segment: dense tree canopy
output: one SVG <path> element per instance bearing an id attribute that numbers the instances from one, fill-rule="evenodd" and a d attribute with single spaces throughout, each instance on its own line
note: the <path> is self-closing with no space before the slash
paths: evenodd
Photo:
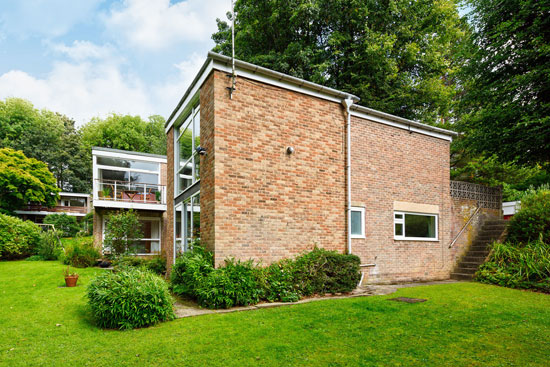
<path id="1" fill-rule="evenodd" d="M 470 18 L 474 26 L 474 32 L 471 41 L 471 52 L 463 71 L 466 81 L 462 104 L 465 114 L 461 124 L 465 135 L 466 148 L 478 152 L 486 152 L 497 154 L 503 161 L 515 161 L 527 164 L 548 164 L 550 160 L 550 0 L 512 0 L 496 2 L 492 0 L 466 0 L 471 9 Z"/>
<path id="2" fill-rule="evenodd" d="M 56 178 L 58 187 L 65 191 L 72 191 L 77 192 L 84 191 L 89 186 L 87 173 L 83 164 L 83 155 L 79 145 L 80 139 L 74 125 L 74 121 L 63 115 L 46 110 L 38 110 L 28 101 L 17 98 L 8 98 L 0 103 L 0 147 L 7 147 L 22 151 L 27 157 L 36 159 L 45 162 Z"/>
<path id="3" fill-rule="evenodd" d="M 404 117 L 432 123 L 451 120 L 453 113 L 453 101 L 458 88 L 455 78 L 458 52 L 467 30 L 465 22 L 459 18 L 455 0 L 315 0 L 270 0 L 266 1 L 238 0 L 234 9 L 238 13 L 235 29 L 236 58 L 358 95 L 361 99 L 360 104 Z M 215 51 L 231 55 L 230 26 L 224 21 L 218 20 L 218 32 L 212 36 L 216 44 Z"/>
<path id="4" fill-rule="evenodd" d="M 2 148 L 0 151 L 0 210 L 4 211 L 9 213 L 22 207 L 31 202 L 38 203 L 51 207 L 56 205 L 59 189 L 56 185 L 56 179 L 48 169 L 45 163 L 32 158 L 28 158 L 20 151 L 16 151 L 9 148 Z"/>

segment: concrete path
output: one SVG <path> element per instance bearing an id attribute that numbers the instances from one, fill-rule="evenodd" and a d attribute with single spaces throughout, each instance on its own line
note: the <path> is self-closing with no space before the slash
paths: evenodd
<path id="1" fill-rule="evenodd" d="M 400 288 L 404 288 L 428 285 L 447 284 L 459 282 L 455 280 L 443 280 L 445 281 L 422 282 L 398 284 L 378 285 L 365 285 L 358 288 L 349 294 L 341 294 L 319 297 L 304 298 L 296 302 L 275 302 L 271 303 L 265 302 L 250 306 L 238 307 L 234 307 L 229 309 L 213 310 L 199 307 L 194 301 L 179 300 L 174 304 L 176 318 L 192 317 L 207 314 L 217 314 L 244 311 L 275 307 L 287 306 L 325 300 L 372 296 L 375 295 L 385 295 L 393 293 Z"/>

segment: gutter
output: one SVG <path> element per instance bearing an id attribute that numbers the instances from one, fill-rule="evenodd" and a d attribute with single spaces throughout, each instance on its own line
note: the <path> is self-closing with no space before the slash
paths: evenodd
<path id="1" fill-rule="evenodd" d="M 353 103 L 353 99 L 349 96 L 345 99 L 341 101 L 342 105 L 346 108 L 346 115 L 347 119 L 346 124 L 346 158 L 347 192 L 347 209 L 346 207 L 347 215 L 347 253 L 350 254 L 352 253 L 351 242 L 352 242 L 351 237 L 351 116 L 350 109 Z"/>

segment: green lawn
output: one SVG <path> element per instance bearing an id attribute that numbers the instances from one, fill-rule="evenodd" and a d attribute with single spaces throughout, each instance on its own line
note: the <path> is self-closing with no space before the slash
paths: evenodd
<path id="1" fill-rule="evenodd" d="M 19 262 L 0 262 L 0 366 L 30 365 L 35 366 L 122 366 L 129 365 L 152 366 L 216 365 L 223 366 L 290 366 L 334 366 L 357 365 L 408 366 L 547 366 L 550 355 L 550 296 L 472 283 L 462 283 L 402 289 L 392 295 L 316 302 L 285 307 L 227 314 L 208 315 L 177 320 L 146 329 L 121 332 L 100 330 L 93 325 L 84 295 L 86 283 L 102 269 L 82 269 L 79 288 L 59 288 L 63 283 L 62 272 L 63 266 L 56 262 Z M 428 298 L 426 303 L 410 304 L 386 301 L 395 296 Z"/>

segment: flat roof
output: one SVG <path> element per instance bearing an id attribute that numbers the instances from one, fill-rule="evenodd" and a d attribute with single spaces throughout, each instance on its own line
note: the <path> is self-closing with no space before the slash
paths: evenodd
<path id="1" fill-rule="evenodd" d="M 155 154 L 123 150 L 110 148 L 98 147 L 94 146 L 93 148 L 92 146 L 92 153 L 95 151 L 100 151 L 113 153 L 126 154 L 140 156 L 156 158 L 166 159 L 166 155 L 159 155 Z"/>
<path id="2" fill-rule="evenodd" d="M 241 76 L 247 78 L 256 77 L 264 77 L 259 81 L 268 84 L 275 84 L 283 88 L 290 88 L 295 91 L 316 96 L 324 96 L 333 101 L 348 99 L 352 99 L 355 103 L 351 106 L 351 110 L 365 113 L 369 115 L 374 115 L 380 118 L 415 127 L 418 129 L 432 132 L 437 134 L 451 137 L 458 136 L 458 133 L 453 131 L 418 122 L 356 104 L 361 99 L 352 94 L 324 86 L 263 67 L 239 60 L 235 58 L 235 67 L 238 72 L 237 77 Z M 227 56 L 210 51 L 200 70 L 191 83 L 166 122 L 165 127 L 168 130 L 181 113 L 186 110 L 185 101 L 189 101 L 196 93 L 197 83 L 204 81 L 203 73 L 209 73 L 213 69 L 225 71 L 230 70 L 232 63 L 232 58 Z M 239 72 L 244 74 L 239 76 Z"/>
<path id="3" fill-rule="evenodd" d="M 59 195 L 62 196 L 83 197 L 91 197 L 91 194 L 79 193 L 61 192 L 59 192 Z"/>

